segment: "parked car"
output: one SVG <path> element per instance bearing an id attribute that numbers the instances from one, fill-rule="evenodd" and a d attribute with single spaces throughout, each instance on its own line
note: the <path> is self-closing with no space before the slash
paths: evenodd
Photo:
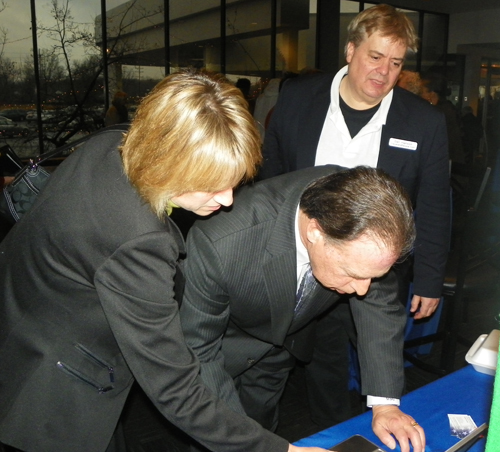
<path id="1" fill-rule="evenodd" d="M 16 122 L 22 121 L 26 121 L 27 112 L 26 110 L 14 109 L 8 109 L 4 110 L 0 110 L 0 116 L 3 116 L 8 118 Z"/>
<path id="2" fill-rule="evenodd" d="M 3 116 L 0 116 L 0 119 L 4 119 L 4 120 L 8 121 L 8 122 L 13 124 L 14 122 L 13 120 Z"/>
<path id="3" fill-rule="evenodd" d="M 53 111 L 43 110 L 41 112 L 41 117 L 42 121 L 44 121 L 48 122 L 54 118 L 55 118 L 55 114 Z M 31 111 L 27 112 L 26 119 L 29 122 L 36 122 L 38 117 L 36 109 Z"/>
<path id="4" fill-rule="evenodd" d="M 83 121 L 82 121 L 80 116 L 76 118 L 71 121 L 65 120 L 58 123 L 58 128 L 65 128 L 66 130 L 70 130 L 78 128 L 79 129 L 88 129 L 94 127 L 94 118 L 88 114 L 84 114 Z"/>
<path id="5" fill-rule="evenodd" d="M 37 113 L 36 110 L 32 110 L 27 112 L 26 119 L 28 122 L 35 121 L 37 117 Z"/>
<path id="6" fill-rule="evenodd" d="M 7 119 L 0 118 L 0 136 L 5 137 L 27 136 L 29 134 L 30 130 L 25 126 L 18 125 Z"/>

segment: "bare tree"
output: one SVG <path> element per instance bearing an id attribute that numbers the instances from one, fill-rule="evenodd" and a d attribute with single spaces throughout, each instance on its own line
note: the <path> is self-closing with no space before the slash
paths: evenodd
<path id="1" fill-rule="evenodd" d="M 5 46 L 8 42 L 8 30 L 4 27 L 0 27 L 0 103 L 6 103 L 12 101 L 12 94 L 15 90 L 15 84 L 18 74 L 15 64 L 8 58 L 4 56 Z M 7 6 L 5 0 L 0 0 L 0 14 Z"/>
<path id="2" fill-rule="evenodd" d="M 97 124 L 88 121 L 88 115 L 84 107 L 90 100 L 95 99 L 98 82 L 103 70 L 103 61 L 94 34 L 86 27 L 76 23 L 71 13 L 70 0 L 51 0 L 50 9 L 53 21 L 51 26 L 40 24 L 38 28 L 39 32 L 52 39 L 53 44 L 49 51 L 61 60 L 66 72 L 69 97 L 67 102 L 74 107 L 70 115 L 61 123 L 61 127 L 46 138 L 56 146 L 61 145 L 83 128 L 90 131 L 91 127 Z M 162 12 L 162 7 L 149 11 L 140 6 L 140 0 L 133 0 L 123 5 L 120 10 L 119 17 L 112 21 L 112 37 L 108 51 L 109 57 L 108 64 L 114 64 L 126 60 L 127 54 L 139 51 L 143 44 L 139 43 L 135 40 L 122 39 L 142 21 L 149 20 L 154 16 Z M 87 56 L 82 62 L 74 59 L 73 54 L 76 46 L 83 47 Z"/>
<path id="3" fill-rule="evenodd" d="M 40 49 L 38 54 L 40 85 L 41 97 L 44 102 L 51 102 L 57 91 L 64 89 L 64 85 L 66 80 L 64 67 L 62 66 L 58 56 L 53 53 L 51 49 Z M 26 85 L 31 84 L 31 88 L 35 86 L 34 79 L 34 71 L 33 58 L 27 57 L 24 62 L 22 69 L 23 77 L 23 83 Z"/>
<path id="4" fill-rule="evenodd" d="M 74 89 L 74 81 L 72 53 L 76 46 L 81 46 L 86 48 L 87 52 L 96 55 L 100 52 L 94 42 L 92 33 L 85 27 L 75 22 L 70 9 L 69 0 L 51 0 L 51 13 L 54 20 L 53 25 L 49 27 L 41 25 L 37 26 L 40 33 L 44 33 L 53 40 L 52 53 L 62 59 L 67 72 L 71 88 L 75 97 L 75 104 L 79 100 Z"/>

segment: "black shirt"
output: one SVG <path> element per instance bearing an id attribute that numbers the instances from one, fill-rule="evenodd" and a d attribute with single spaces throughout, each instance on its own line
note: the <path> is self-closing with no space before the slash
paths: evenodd
<path id="1" fill-rule="evenodd" d="M 373 107 L 366 110 L 356 110 L 348 106 L 339 94 L 339 105 L 345 121 L 349 131 L 352 138 L 357 135 L 362 128 L 368 123 L 380 107 L 380 103 Z"/>

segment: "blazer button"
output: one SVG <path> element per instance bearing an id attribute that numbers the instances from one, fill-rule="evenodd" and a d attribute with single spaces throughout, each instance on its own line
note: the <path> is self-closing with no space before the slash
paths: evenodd
<path id="1" fill-rule="evenodd" d="M 251 365 L 255 364 L 255 359 L 249 358 L 247 360 L 247 364 L 251 366 Z"/>

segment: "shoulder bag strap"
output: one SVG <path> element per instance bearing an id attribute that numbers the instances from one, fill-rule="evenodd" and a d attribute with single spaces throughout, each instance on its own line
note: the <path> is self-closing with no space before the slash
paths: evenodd
<path id="1" fill-rule="evenodd" d="M 61 154 L 65 151 L 82 143 L 88 140 L 90 136 L 86 136 L 81 138 L 70 143 L 64 145 L 53 150 L 40 155 L 36 158 L 29 161 L 16 175 L 11 184 L 15 184 L 19 179 L 21 179 L 26 172 L 31 169 L 34 169 L 43 162 L 49 159 Z M 93 136 L 97 135 L 103 132 L 113 130 L 123 131 L 127 131 L 130 125 L 129 123 L 123 123 L 119 124 L 113 125 L 100 130 L 93 134 Z"/>

